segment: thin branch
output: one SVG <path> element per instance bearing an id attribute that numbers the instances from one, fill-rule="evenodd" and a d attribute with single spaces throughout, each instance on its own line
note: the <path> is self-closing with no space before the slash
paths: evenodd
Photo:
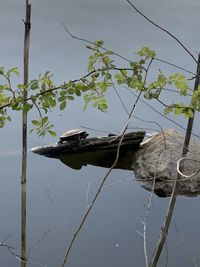
<path id="1" fill-rule="evenodd" d="M 109 134 L 110 132 L 111 131 L 107 131 L 93 128 L 82 125 L 80 125 L 80 128 L 82 128 L 93 131 L 98 132 L 104 133 L 105 134 Z"/>
<path id="2" fill-rule="evenodd" d="M 163 89 L 162 87 L 162 91 L 168 91 L 173 93 L 180 94 L 180 91 L 177 91 L 177 90 L 164 87 Z M 187 93 L 185 96 L 193 97 L 192 96 L 192 94 Z"/>
<path id="3" fill-rule="evenodd" d="M 118 92 L 116 88 L 114 83 L 113 82 L 112 86 L 120 101 L 122 105 L 122 106 L 124 109 L 127 115 L 129 115 L 129 113 L 126 107 L 126 106 L 123 101 L 122 98 Z"/>
<path id="4" fill-rule="evenodd" d="M 68 228 L 69 228 L 72 233 L 74 233 L 74 231 L 71 225 L 67 219 L 65 217 L 62 212 L 55 204 L 51 197 L 49 189 L 50 186 L 48 184 L 46 190 L 48 199 L 51 204 L 55 209 L 60 216 L 63 220 Z"/>
<path id="5" fill-rule="evenodd" d="M 187 69 L 177 65 L 168 61 L 158 58 L 154 58 L 154 60 L 158 61 L 173 67 L 188 73 L 194 75 L 195 75 L 195 73 L 189 70 L 187 70 Z"/>
<path id="6" fill-rule="evenodd" d="M 36 243 L 31 246 L 28 251 L 27 256 L 27 261 L 30 257 L 30 254 L 33 249 L 46 238 L 46 236 L 50 233 L 52 229 L 50 229 L 46 231 L 36 242 Z"/>
<path id="7" fill-rule="evenodd" d="M 72 38 L 77 40 L 88 44 L 95 45 L 95 42 L 93 42 L 84 38 L 80 37 L 79 37 L 71 32 L 69 30 L 64 23 L 62 23 L 63 27 L 64 27 L 67 34 Z M 184 71 L 190 74 L 195 75 L 194 73 L 187 69 L 170 62 L 167 61 L 159 58 L 153 58 L 156 60 L 168 65 Z M 100 46 L 102 50 L 113 53 L 113 54 L 122 59 L 128 62 L 132 62 L 132 60 L 127 58 L 116 52 L 114 52 L 114 51 L 104 47 L 105 46 Z"/>
<path id="8" fill-rule="evenodd" d="M 130 182 L 133 182 L 133 179 L 132 178 L 128 179 L 120 180 L 116 182 L 114 182 L 103 187 L 103 189 L 105 189 L 109 188 L 118 184 Z"/>
<path id="9" fill-rule="evenodd" d="M 91 184 L 91 182 L 89 181 L 86 194 L 86 200 L 85 204 L 86 210 L 87 210 L 89 206 L 88 202 L 89 204 L 88 198 L 89 200 L 89 195 Z"/>
<path id="10" fill-rule="evenodd" d="M 100 71 L 105 70 L 105 67 L 101 68 L 95 69 L 77 79 L 72 80 L 69 82 L 74 83 L 76 83 L 82 81 L 87 78 L 91 76 L 93 74 L 97 72 L 102 72 Z M 39 98 L 38 97 L 54 91 L 61 89 L 61 86 L 57 86 L 52 88 L 51 88 L 45 91 L 43 91 L 34 95 L 35 98 Z M 119 71 L 128 70 L 126 71 L 131 71 L 134 69 L 130 68 L 126 68 L 110 67 L 112 68 L 108 68 L 108 70 Z M 7 104 L 1 105 L 0 106 L 0 110 L 8 107 L 11 106 L 14 99 L 11 99 Z M 32 97 L 28 97 L 21 101 L 21 104 L 23 101 L 27 101 L 31 100 L 32 102 Z"/>
<path id="11" fill-rule="evenodd" d="M 181 157 L 177 162 L 177 171 L 181 176 L 185 178 L 186 179 L 181 179 L 181 181 L 184 181 L 191 178 L 195 176 L 200 172 L 200 168 L 192 174 L 191 175 L 187 175 L 183 174 L 182 170 L 181 172 L 181 168 L 180 164 L 181 164 L 183 160 L 194 161 L 200 163 L 200 161 L 192 158 Z"/>
<path id="12" fill-rule="evenodd" d="M 61 23 L 63 26 L 67 34 L 72 38 L 83 42 L 88 44 L 95 45 L 95 43 L 86 39 L 79 37 L 71 33 L 64 23 Z M 128 62 L 130 62 L 130 60 L 123 56 L 104 47 L 102 46 L 100 46 L 102 50 L 106 51 L 107 52 L 111 52 L 115 55 L 124 60 Z"/>
<path id="13" fill-rule="evenodd" d="M 142 99 L 140 97 L 140 101 L 142 102 L 152 110 L 156 113 L 160 115 L 162 117 L 169 121 L 180 128 L 184 130 L 186 130 L 186 128 L 180 124 L 171 119 L 164 115 L 156 109 L 151 105 Z M 132 94 L 136 97 L 138 96 L 131 90 L 127 87 L 126 86 L 122 86 L 126 89 Z M 199 139 L 200 139 L 199 135 L 198 135 L 194 133 L 192 133 L 192 135 Z"/>
<path id="14" fill-rule="evenodd" d="M 165 267 L 169 266 L 168 265 L 168 257 L 169 259 L 168 255 L 169 257 L 168 253 L 169 255 L 168 250 L 167 240 L 166 239 L 165 248 L 166 254 Z"/>
<path id="15" fill-rule="evenodd" d="M 161 230 L 159 239 L 158 240 L 153 254 L 150 262 L 149 267 L 156 267 L 161 253 L 167 237 L 173 214 L 176 202 L 177 194 L 176 195 L 176 190 L 178 179 L 179 181 L 181 177 L 182 176 L 178 173 L 174 180 L 173 188 L 169 202 L 168 208 L 165 216 Z M 194 121 L 195 111 L 194 109 L 193 111 L 193 117 L 188 119 L 188 123 L 186 132 L 185 137 L 183 149 L 182 153 L 182 157 L 185 157 L 187 154 L 191 137 L 192 130 Z M 200 53 L 198 57 L 197 70 L 196 72 L 197 74 L 194 86 L 194 91 L 196 91 L 197 90 L 200 83 L 199 72 L 200 74 Z"/>
<path id="16" fill-rule="evenodd" d="M 142 90 L 141 90 L 132 108 L 127 121 L 122 132 L 121 137 L 118 144 L 117 149 L 116 156 L 115 160 L 109 170 L 103 178 L 103 179 L 92 201 L 78 227 L 75 233 L 74 234 L 72 239 L 65 254 L 64 259 L 61 266 L 64 267 L 68 258 L 70 252 L 76 240 L 78 235 L 82 228 L 87 218 L 95 204 L 97 199 L 99 196 L 108 177 L 117 163 L 119 158 L 120 149 L 124 136 L 129 124 L 130 120 L 132 117 L 138 103 L 140 97 L 142 93 Z"/>
<path id="17" fill-rule="evenodd" d="M 5 244 L 5 243 L 9 238 L 13 236 L 14 235 L 9 235 L 3 239 L 0 243 L 1 248 L 2 247 L 7 247 L 5 248 L 10 249 L 14 250 L 15 248 L 9 245 Z"/>
<path id="18" fill-rule="evenodd" d="M 181 244 L 183 248 L 185 253 L 186 253 L 187 257 L 191 263 L 194 267 L 198 267 L 196 261 L 194 257 L 192 257 L 187 247 L 186 246 L 184 241 L 181 235 L 175 222 L 175 220 L 173 220 L 173 224 L 178 237 Z"/>
<path id="19" fill-rule="evenodd" d="M 137 8 L 136 7 L 130 0 L 126 0 L 124 1 L 128 2 L 131 7 L 139 14 L 144 18 L 150 23 L 156 27 L 157 28 L 164 32 L 171 37 L 177 42 L 178 42 L 181 47 L 190 55 L 193 60 L 197 63 L 197 61 L 193 54 L 190 52 L 188 48 L 186 48 L 186 47 L 177 37 L 167 30 L 156 23 L 148 17 L 145 15 Z"/>

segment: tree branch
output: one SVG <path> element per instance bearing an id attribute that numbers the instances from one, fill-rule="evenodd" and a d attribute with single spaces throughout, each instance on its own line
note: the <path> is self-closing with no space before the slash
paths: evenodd
<path id="1" fill-rule="evenodd" d="M 169 203 L 168 207 L 163 223 L 161 230 L 159 239 L 158 240 L 153 254 L 150 262 L 149 267 L 156 267 L 161 253 L 166 240 L 172 217 L 176 202 L 176 196 L 177 198 L 176 191 L 177 181 L 181 179 L 181 175 L 178 173 L 174 181 L 172 192 Z M 183 147 L 182 156 L 180 157 L 185 157 L 187 154 L 191 137 L 195 113 L 195 110 L 193 110 L 193 117 L 188 119 L 188 123 L 186 131 L 184 143 Z M 200 53 L 198 57 L 197 70 L 196 72 L 197 74 L 194 86 L 194 91 L 196 91 L 197 90 L 200 83 L 199 72 L 200 74 Z M 182 173 L 182 169 L 181 167 L 181 171 Z"/>
<path id="2" fill-rule="evenodd" d="M 164 32 L 171 37 L 177 42 L 178 42 L 181 47 L 190 55 L 193 60 L 197 63 L 197 61 L 195 57 L 194 56 L 178 38 L 170 32 L 156 23 L 148 17 L 145 15 L 137 8 L 136 7 L 130 0 L 126 0 L 124 1 L 128 2 L 131 7 L 139 14 L 144 18 L 150 23 L 159 29 Z"/>
<path id="3" fill-rule="evenodd" d="M 66 263 L 70 252 L 78 235 L 82 228 L 95 203 L 100 194 L 107 179 L 110 174 L 117 163 L 119 158 L 120 149 L 124 136 L 129 124 L 131 117 L 132 117 L 139 100 L 140 97 L 142 93 L 142 89 L 139 93 L 137 98 L 132 108 L 127 121 L 122 132 L 121 137 L 118 144 L 117 149 L 116 157 L 114 162 L 109 170 L 104 177 L 93 199 L 81 221 L 80 224 L 77 229 L 73 236 L 73 237 L 69 245 L 65 255 L 61 266 L 64 267 Z"/>

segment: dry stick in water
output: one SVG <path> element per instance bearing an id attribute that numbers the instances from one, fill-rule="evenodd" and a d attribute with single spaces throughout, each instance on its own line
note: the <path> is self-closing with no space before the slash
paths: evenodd
<path id="1" fill-rule="evenodd" d="M 163 224 L 161 228 L 160 236 L 159 238 L 150 262 L 149 267 L 156 267 L 160 256 L 167 237 L 169 228 L 171 221 L 176 201 L 176 196 L 177 198 L 176 191 L 177 181 L 181 179 L 181 175 L 178 173 L 174 181 L 172 192 L 169 203 L 167 212 L 166 213 Z M 188 119 L 188 123 L 185 137 L 183 149 L 181 157 L 185 157 L 187 154 L 191 136 L 193 125 L 195 113 L 195 110 L 193 110 L 193 117 Z M 195 91 L 197 90 L 200 83 L 200 77 L 199 79 L 200 69 L 200 55 L 199 53 L 198 59 L 197 70 L 196 74 L 197 73 L 195 81 L 194 90 Z"/>
<path id="2" fill-rule="evenodd" d="M 30 40 L 31 18 L 31 5 L 28 0 L 26 0 L 26 17 L 24 23 L 25 27 L 24 42 L 24 86 L 25 86 L 23 94 L 23 98 L 22 123 L 22 164 L 21 185 L 21 267 L 26 267 L 26 213 L 26 186 L 27 164 L 27 112 L 25 108 L 27 96 L 27 90 L 29 70 L 29 46 Z"/>
<path id="3" fill-rule="evenodd" d="M 128 120 L 126 123 L 124 128 L 120 139 L 118 144 L 116 157 L 114 163 L 104 177 L 99 187 L 97 192 L 94 197 L 85 214 L 78 228 L 74 234 L 72 239 L 66 252 L 63 262 L 61 266 L 64 267 L 67 261 L 69 254 L 74 243 L 86 220 L 92 209 L 97 199 L 100 194 L 107 179 L 110 174 L 115 166 L 117 162 L 119 157 L 120 149 L 124 136 L 129 124 L 130 120 L 132 117 L 135 110 L 140 97 L 142 93 L 142 90 L 141 90 L 135 102 L 129 115 Z"/>
<path id="4" fill-rule="evenodd" d="M 130 121 L 133 115 L 140 98 L 142 94 L 143 90 L 141 90 L 138 95 L 136 100 L 129 114 L 128 119 L 126 123 L 122 132 L 121 137 L 118 144 L 117 149 L 116 157 L 114 163 L 104 177 L 91 203 L 88 207 L 88 209 L 83 217 L 83 218 L 75 233 L 74 234 L 72 239 L 66 252 L 63 262 L 61 266 L 64 267 L 67 260 L 72 247 L 87 218 L 91 211 L 97 199 L 100 194 L 107 179 L 110 174 L 118 161 L 119 157 L 120 149 L 125 133 L 128 128 Z M 144 79 L 144 83 L 146 82 L 149 69 L 152 63 L 153 59 L 151 59 L 146 70 L 145 76 Z"/>

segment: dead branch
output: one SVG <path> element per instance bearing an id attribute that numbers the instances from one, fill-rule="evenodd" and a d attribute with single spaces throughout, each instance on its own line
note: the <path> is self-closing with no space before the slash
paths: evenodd
<path id="1" fill-rule="evenodd" d="M 190 55 L 193 60 L 197 63 L 197 61 L 193 54 L 189 51 L 189 50 L 177 37 L 167 30 L 156 23 L 148 17 L 137 8 L 136 7 L 130 0 L 126 0 L 124 1 L 128 2 L 131 7 L 139 14 L 144 18 L 151 24 L 155 26 L 155 27 L 159 29 L 168 35 L 172 38 L 184 49 L 186 53 Z"/>
<path id="2" fill-rule="evenodd" d="M 122 131 L 121 137 L 118 144 L 117 149 L 115 161 L 114 160 L 113 164 L 104 177 L 93 199 L 81 221 L 77 229 L 74 234 L 72 239 L 69 245 L 65 254 L 64 259 L 61 265 L 63 267 L 64 267 L 66 263 L 70 252 L 74 244 L 74 243 L 78 236 L 86 220 L 98 198 L 102 190 L 107 179 L 117 163 L 119 158 L 120 148 L 125 134 L 128 127 L 130 121 L 134 113 L 140 97 L 142 93 L 142 90 L 141 90 L 132 108 L 127 121 Z"/>
<path id="3" fill-rule="evenodd" d="M 143 103 L 156 113 L 160 115 L 162 117 L 169 121 L 183 130 L 187 131 L 185 130 L 187 129 L 180 124 L 171 119 L 164 115 L 159 111 L 151 105 L 144 100 L 140 98 L 140 101 Z M 128 90 L 129 90 L 130 93 L 134 95 L 135 95 L 135 97 L 137 96 L 136 93 L 133 92 L 133 91 L 126 87 L 123 87 Z M 199 139 L 200 139 L 199 135 L 195 134 L 196 133 L 191 133 L 193 137 L 194 136 Z"/>
<path id="4" fill-rule="evenodd" d="M 50 229 L 48 230 L 44 233 L 42 235 L 35 243 L 35 244 L 32 245 L 29 249 L 27 255 L 27 261 L 30 257 L 31 251 L 40 243 L 42 242 L 51 231 L 53 229 Z"/>
<path id="5" fill-rule="evenodd" d="M 195 259 L 190 253 L 187 247 L 186 246 L 186 245 L 179 231 L 176 223 L 174 219 L 173 222 L 174 228 L 177 234 L 179 240 L 182 246 L 185 253 L 186 253 L 187 257 L 191 263 L 194 267 L 198 267 Z"/>
<path id="6" fill-rule="evenodd" d="M 168 207 L 163 223 L 161 230 L 159 239 L 158 240 L 153 254 L 150 262 L 149 267 L 156 267 L 161 253 L 167 237 L 168 231 L 170 226 L 173 213 L 176 201 L 176 196 L 177 198 L 176 191 L 176 186 L 179 179 L 180 181 L 181 175 L 178 173 L 174 181 L 173 188 Z M 183 149 L 182 153 L 182 157 L 185 157 L 187 154 L 191 136 L 193 125 L 195 113 L 195 110 L 193 110 L 193 117 L 188 119 L 188 123 L 186 132 L 185 137 Z M 197 75 L 194 86 L 194 91 L 196 91 L 197 90 L 200 83 L 199 72 L 200 74 L 200 53 L 198 57 L 197 72 L 196 70 Z"/>
<path id="7" fill-rule="evenodd" d="M 48 184 L 46 190 L 48 199 L 51 204 L 55 209 L 59 215 L 65 223 L 68 228 L 69 228 L 72 233 L 74 233 L 74 231 L 69 221 L 67 220 L 69 219 L 66 219 L 61 210 L 57 207 L 52 199 L 51 195 L 50 194 L 49 187 L 50 187 Z"/>
<path id="8" fill-rule="evenodd" d="M 80 37 L 74 34 L 68 29 L 64 23 L 62 23 L 63 26 L 66 32 L 70 37 L 74 39 L 88 44 L 95 45 L 95 42 L 93 42 L 89 40 L 82 37 Z M 187 69 L 170 62 L 156 57 L 154 59 L 163 63 L 176 68 L 186 72 L 190 74 L 195 75 L 194 73 Z M 110 52 L 112 53 L 118 57 L 128 62 L 131 62 L 132 60 L 125 57 L 118 53 L 103 46 L 100 46 L 102 50 L 107 51 L 105 52 Z"/>

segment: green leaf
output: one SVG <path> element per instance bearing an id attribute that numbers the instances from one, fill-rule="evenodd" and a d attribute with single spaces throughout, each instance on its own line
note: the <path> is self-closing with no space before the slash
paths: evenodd
<path id="1" fill-rule="evenodd" d="M 103 46 L 104 42 L 103 40 L 96 40 L 95 43 L 95 45 L 99 46 Z"/>
<path id="2" fill-rule="evenodd" d="M 33 80 L 32 82 L 31 80 L 31 85 L 30 86 L 31 90 L 35 90 L 39 88 L 38 80 Z"/>
<path id="3" fill-rule="evenodd" d="M 11 117 L 9 116 L 7 116 L 7 120 L 10 121 L 11 121 Z"/>
<path id="4" fill-rule="evenodd" d="M 63 101 L 60 105 L 60 110 L 64 110 L 66 106 L 66 101 Z"/>
<path id="5" fill-rule="evenodd" d="M 75 92 L 76 96 L 81 96 L 81 91 L 77 89 L 75 89 Z"/>
<path id="6" fill-rule="evenodd" d="M 74 100 L 74 97 L 70 95 L 68 95 L 67 98 L 69 100 Z"/>
<path id="7" fill-rule="evenodd" d="M 7 73 L 7 76 L 10 77 L 10 74 L 13 73 L 17 75 L 19 75 L 19 69 L 16 67 L 11 68 Z"/>
<path id="8" fill-rule="evenodd" d="M 55 107 L 56 105 L 56 100 L 51 98 L 50 99 L 50 103 L 51 107 Z"/>
<path id="9" fill-rule="evenodd" d="M 48 122 L 48 117 L 47 116 L 43 118 L 42 119 L 42 124 L 44 124 Z"/>
<path id="10" fill-rule="evenodd" d="M 25 88 L 24 84 L 18 84 L 17 87 L 19 89 L 24 89 Z"/>
<path id="11" fill-rule="evenodd" d="M 55 134 L 57 133 L 51 130 L 47 130 L 49 134 L 53 137 L 56 137 L 57 134 Z"/>
<path id="12" fill-rule="evenodd" d="M 40 122 L 36 120 L 32 120 L 32 124 L 35 126 L 40 126 Z"/>

